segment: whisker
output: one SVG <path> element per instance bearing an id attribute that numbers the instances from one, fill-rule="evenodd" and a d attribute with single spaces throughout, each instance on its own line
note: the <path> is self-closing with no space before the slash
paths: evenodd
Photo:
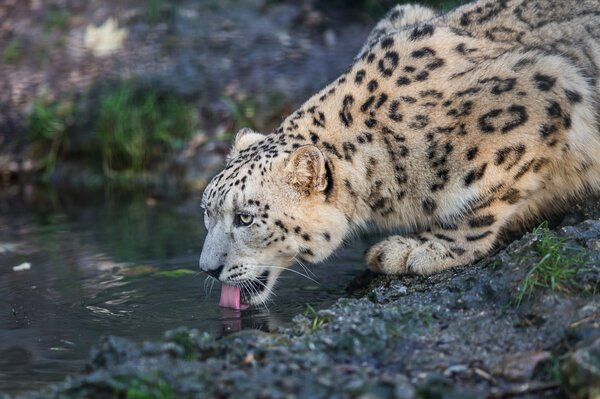
<path id="1" fill-rule="evenodd" d="M 301 266 L 306 273 L 306 274 L 310 274 L 315 278 L 317 278 L 316 274 L 311 270 L 299 259 L 294 256 L 294 260 Z"/>
<path id="2" fill-rule="evenodd" d="M 289 268 L 271 265 L 259 264 L 249 264 L 247 265 L 276 269 L 281 269 L 285 271 L 286 270 L 299 275 L 319 285 L 321 284 L 318 281 L 311 277 L 301 272 Z"/>
<path id="3" fill-rule="evenodd" d="M 250 296 L 254 296 L 256 295 L 256 291 L 249 282 L 251 280 L 243 280 L 238 283 L 241 285 L 242 290 L 243 290 L 249 293 Z"/>
<path id="4" fill-rule="evenodd" d="M 210 278 L 212 277 L 207 275 L 204 280 L 204 285 L 203 283 L 204 291 L 205 295 L 209 296 L 209 289 L 208 291 L 209 283 L 210 283 L 212 278 Z"/>
<path id="5" fill-rule="evenodd" d="M 293 258 L 292 259 L 301 266 L 306 273 L 307 274 L 312 274 L 314 278 L 315 277 L 316 277 L 313 272 L 309 270 L 307 266 L 296 256 L 299 254 L 295 254 Z"/>
<path id="6" fill-rule="evenodd" d="M 215 283 L 217 280 L 215 278 L 211 278 L 211 284 L 209 290 L 209 295 L 211 294 Z"/>
<path id="7" fill-rule="evenodd" d="M 267 285 L 261 281 L 256 277 L 252 277 L 254 278 L 251 278 L 251 281 L 255 282 L 259 284 L 265 288 L 266 290 L 267 286 Z"/>
<path id="8" fill-rule="evenodd" d="M 270 311 L 266 303 L 267 302 L 267 298 L 263 298 L 261 301 L 260 305 L 265 307 L 266 311 L 270 313 Z M 267 288 L 267 286 L 255 277 L 250 281 L 254 281 L 266 288 Z M 257 294 L 258 296 L 258 291 Z"/>

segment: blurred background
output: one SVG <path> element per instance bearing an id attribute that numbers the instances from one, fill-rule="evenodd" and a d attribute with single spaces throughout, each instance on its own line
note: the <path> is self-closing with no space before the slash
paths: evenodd
<path id="1" fill-rule="evenodd" d="M 18 181 L 96 187 L 105 183 L 132 185 L 164 185 L 198 191 L 220 165 L 231 137 L 240 127 L 248 126 L 264 132 L 269 131 L 308 97 L 334 78 L 348 66 L 376 21 L 398 2 L 391 0 L 276 1 L 270 0 L 1 0 L 0 5 L 0 178 L 3 185 Z M 456 6 L 461 0 L 420 2 L 444 10 Z"/>
<path id="2" fill-rule="evenodd" d="M 397 2 L 390 0 L 247 0 L 0 0 L 0 392 L 17 393 L 59 380 L 82 368 L 90 348 L 101 335 L 116 334 L 140 340 L 160 337 L 164 331 L 183 324 L 218 335 L 248 327 L 270 330 L 312 305 L 317 309 L 343 295 L 348 282 L 363 270 L 361 254 L 367 243 L 360 241 L 331 260 L 325 269 L 300 270 L 281 280 L 287 294 L 269 306 L 243 315 L 227 313 L 216 307 L 218 295 L 196 270 L 204 232 L 198 205 L 201 190 L 213 174 L 222 167 L 233 136 L 241 126 L 268 133 L 296 107 L 347 68 L 373 26 Z M 420 2 L 443 10 L 451 9 L 463 0 Z"/>

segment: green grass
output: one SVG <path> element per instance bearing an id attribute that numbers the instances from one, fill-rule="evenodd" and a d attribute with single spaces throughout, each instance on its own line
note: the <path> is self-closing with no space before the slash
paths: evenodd
<path id="1" fill-rule="evenodd" d="M 222 97 L 221 99 L 227 107 L 230 113 L 235 125 L 233 129 L 236 131 L 244 127 L 249 127 L 256 131 L 256 127 L 253 122 L 256 112 L 256 104 L 244 97 L 236 99 L 229 97 Z"/>
<path id="2" fill-rule="evenodd" d="M 545 380 L 556 382 L 560 382 L 563 378 L 561 372 L 559 359 L 556 356 L 552 355 L 549 361 L 543 368 L 541 372 L 544 379 Z"/>
<path id="3" fill-rule="evenodd" d="M 559 237 L 549 230 L 547 221 L 534 230 L 533 234 L 537 237 L 535 248 L 541 259 L 530 269 L 522 283 L 518 294 L 515 301 L 518 307 L 525 298 L 530 298 L 536 289 L 542 288 L 565 292 L 569 292 L 576 287 L 575 277 L 584 259 L 584 254 L 581 250 L 570 245 L 565 237 Z"/>
<path id="4" fill-rule="evenodd" d="M 147 379 L 135 378 L 129 382 L 124 394 L 125 399 L 166 399 L 180 397 L 176 394 L 171 386 L 167 382 L 160 378 L 154 379 Z"/>
<path id="5" fill-rule="evenodd" d="M 146 0 L 145 11 L 147 21 L 151 24 L 156 24 L 168 18 L 172 13 L 172 5 L 168 2 L 164 0 Z"/>
<path id="6" fill-rule="evenodd" d="M 419 312 L 418 317 L 423 326 L 424 326 L 429 330 L 431 329 L 434 323 L 434 317 L 432 312 L 430 308 L 425 308 Z"/>
<path id="7" fill-rule="evenodd" d="M 99 143 L 104 173 L 109 177 L 119 173 L 124 174 L 138 173 L 164 157 L 169 150 L 178 150 L 184 147 L 186 141 L 195 131 L 197 122 L 195 108 L 172 94 L 155 90 L 144 90 L 128 82 L 122 82 L 100 98 L 99 109 L 93 124 L 93 130 Z"/>
<path id="8" fill-rule="evenodd" d="M 27 138 L 33 145 L 34 153 L 38 154 L 39 158 L 39 165 L 45 177 L 49 176 L 53 171 L 60 156 L 60 152 L 63 148 L 68 138 L 68 130 L 73 120 L 73 107 L 71 103 L 67 101 L 55 103 L 40 100 L 35 102 L 27 120 Z"/>
<path id="9" fill-rule="evenodd" d="M 18 37 L 12 38 L 3 51 L 1 57 L 2 63 L 7 64 L 12 64 L 16 63 L 22 59 L 25 55 L 25 51 L 24 46 L 22 40 Z"/>
<path id="10" fill-rule="evenodd" d="M 68 10 L 56 8 L 52 8 L 46 12 L 43 23 L 44 27 L 47 31 L 58 30 L 66 30 L 70 25 L 71 14 Z"/>
<path id="11" fill-rule="evenodd" d="M 221 97 L 221 101 L 226 107 L 228 112 L 227 123 L 227 129 L 221 134 L 210 139 L 212 140 L 231 140 L 241 128 L 250 128 L 255 131 L 261 132 L 272 126 L 280 123 L 282 115 L 289 111 L 286 106 L 290 104 L 281 92 L 265 90 L 259 97 L 249 97 L 243 94 L 239 94 L 234 96 L 225 96 Z M 218 121 L 222 121 L 223 115 L 215 115 Z"/>
<path id="12" fill-rule="evenodd" d="M 76 98 L 65 94 L 60 101 L 42 99 L 35 101 L 28 116 L 26 142 L 45 177 L 50 176 L 58 163 L 67 159 L 84 159 L 90 172 L 100 173 L 114 181 L 128 181 L 153 168 L 171 152 L 183 149 L 188 140 L 197 130 L 197 117 L 195 107 L 174 94 L 151 87 L 143 87 L 130 81 L 122 81 L 93 93 Z"/>
<path id="13" fill-rule="evenodd" d="M 502 261 L 498 259 L 493 259 L 489 264 L 490 267 L 495 271 L 502 267 Z"/>
<path id="14" fill-rule="evenodd" d="M 321 328 L 331 320 L 327 317 L 321 316 L 310 304 L 306 304 L 306 309 L 304 315 L 310 319 L 311 319 L 310 331 L 313 332 Z"/>
<path id="15" fill-rule="evenodd" d="M 259 130 L 254 121 L 257 110 L 257 104 L 243 96 L 235 97 L 232 97 L 225 96 L 220 99 L 225 105 L 229 114 L 227 130 L 220 134 L 211 137 L 207 140 L 208 142 L 217 141 L 232 141 L 239 130 L 243 128 L 250 128 L 256 131 Z"/>

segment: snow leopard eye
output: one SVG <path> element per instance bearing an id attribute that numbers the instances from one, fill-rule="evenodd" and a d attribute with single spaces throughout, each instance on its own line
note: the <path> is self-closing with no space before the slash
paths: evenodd
<path id="1" fill-rule="evenodd" d="M 238 227 L 246 227 L 252 224 L 255 218 L 251 215 L 241 213 L 237 213 L 234 218 L 234 225 Z"/>
<path id="2" fill-rule="evenodd" d="M 206 209 L 204 209 L 204 223 L 207 230 L 208 230 L 209 226 L 209 222 L 210 214 L 208 210 Z"/>

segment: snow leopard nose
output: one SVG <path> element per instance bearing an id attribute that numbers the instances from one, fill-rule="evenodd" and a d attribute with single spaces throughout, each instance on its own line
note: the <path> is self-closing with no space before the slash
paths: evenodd
<path id="1" fill-rule="evenodd" d="M 220 276 L 224 268 L 224 265 L 220 265 L 218 268 L 210 270 L 203 270 L 204 272 L 213 277 L 217 279 L 219 279 Z"/>

